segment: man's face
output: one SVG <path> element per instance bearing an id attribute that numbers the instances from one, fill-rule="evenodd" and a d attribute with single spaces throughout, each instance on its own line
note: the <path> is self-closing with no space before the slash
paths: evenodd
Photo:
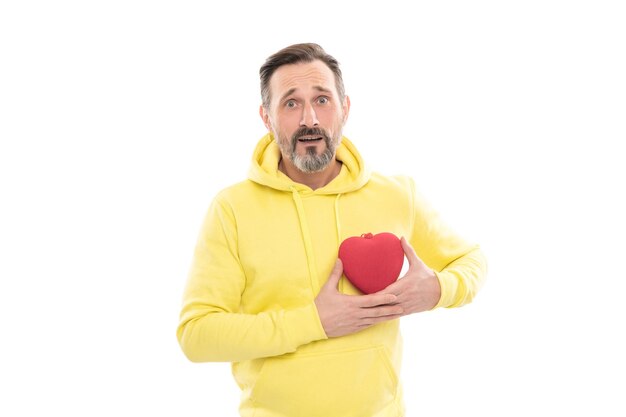
<path id="1" fill-rule="evenodd" d="M 307 173 L 323 171 L 333 159 L 342 134 L 342 129 L 349 111 L 349 99 L 340 100 L 337 92 L 334 75 L 324 63 L 317 61 L 280 66 L 270 78 L 270 93 L 271 99 L 269 111 L 261 106 L 260 113 L 267 128 L 273 133 L 280 148 L 283 157 L 301 171 Z"/>

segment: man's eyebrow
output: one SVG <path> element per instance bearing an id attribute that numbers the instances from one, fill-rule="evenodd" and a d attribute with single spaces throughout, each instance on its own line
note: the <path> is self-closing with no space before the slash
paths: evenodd
<path id="1" fill-rule="evenodd" d="M 332 93 L 332 90 L 329 89 L 321 86 L 314 86 L 313 88 L 321 92 Z"/>
<path id="2" fill-rule="evenodd" d="M 296 88 L 290 88 L 286 93 L 282 95 L 279 101 L 281 102 L 291 95 L 296 91 Z M 322 86 L 317 85 L 312 88 L 314 89 L 321 92 L 328 93 L 332 93 L 332 90 L 329 89 Z"/>
<path id="3" fill-rule="evenodd" d="M 286 93 L 282 95 L 279 101 L 281 102 L 287 97 L 293 94 L 296 90 L 295 88 L 290 88 Z"/>

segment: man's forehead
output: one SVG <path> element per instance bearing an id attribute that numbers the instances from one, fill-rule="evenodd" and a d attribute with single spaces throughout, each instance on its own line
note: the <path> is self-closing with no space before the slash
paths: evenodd
<path id="1" fill-rule="evenodd" d="M 318 60 L 307 63 L 301 63 L 284 65 L 278 68 L 272 76 L 271 83 L 271 88 L 276 92 L 280 94 L 290 90 L 296 91 L 302 88 L 311 88 L 329 90 L 334 91 L 334 75 L 330 69 L 322 62 Z"/>

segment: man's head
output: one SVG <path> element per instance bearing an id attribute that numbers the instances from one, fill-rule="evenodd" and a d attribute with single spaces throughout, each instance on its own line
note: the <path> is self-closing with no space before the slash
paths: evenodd
<path id="1" fill-rule="evenodd" d="M 260 70 L 262 103 L 260 110 L 260 114 L 266 127 L 273 133 L 286 163 L 293 164 L 300 172 L 309 173 L 323 171 L 334 160 L 335 154 L 349 110 L 349 98 L 345 95 L 342 77 L 337 61 L 316 44 L 297 44 L 285 48 L 268 58 Z"/>
<path id="2" fill-rule="evenodd" d="M 342 75 L 338 61 L 333 57 L 325 52 L 322 47 L 314 43 L 305 43 L 303 44 L 295 44 L 287 47 L 267 58 L 265 63 L 261 66 L 260 71 L 262 103 L 263 107 L 268 108 L 271 100 L 270 81 L 275 71 L 280 67 L 284 65 L 303 63 L 308 63 L 317 60 L 322 62 L 334 73 L 336 88 L 340 101 L 344 99 L 345 93 Z"/>

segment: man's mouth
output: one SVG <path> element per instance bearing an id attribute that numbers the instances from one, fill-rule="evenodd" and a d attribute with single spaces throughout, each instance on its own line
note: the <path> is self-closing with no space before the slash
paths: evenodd
<path id="1" fill-rule="evenodd" d="M 299 143 L 300 142 L 313 142 L 322 140 L 324 138 L 321 136 L 302 136 L 298 138 Z"/>

